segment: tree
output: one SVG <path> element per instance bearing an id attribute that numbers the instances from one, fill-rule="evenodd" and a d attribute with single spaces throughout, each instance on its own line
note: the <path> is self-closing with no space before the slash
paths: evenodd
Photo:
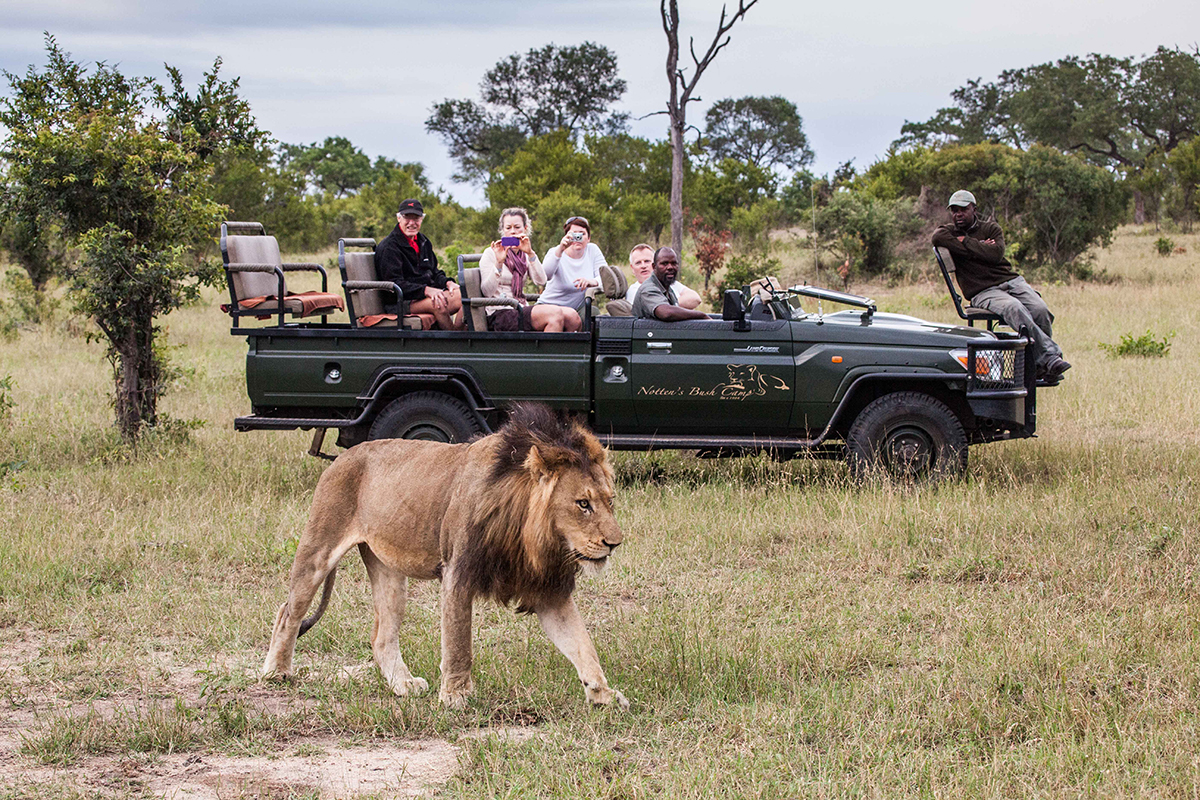
<path id="1" fill-rule="evenodd" d="M 586 41 L 582 45 L 561 47 L 551 44 L 503 59 L 484 75 L 480 85 L 482 104 L 469 99 L 446 99 L 434 104 L 425 125 L 427 131 L 439 135 L 460 167 L 455 180 L 484 181 L 529 138 L 564 129 L 573 139 L 589 132 L 618 132 L 624 130 L 628 115 L 611 113 L 609 108 L 626 92 L 626 82 L 618 77 L 616 55 L 603 46 Z"/>
<path id="2" fill-rule="evenodd" d="M 1173 149 L 1167 158 L 1167 165 L 1175 181 L 1176 191 L 1170 206 L 1171 215 L 1183 228 L 1185 232 L 1190 232 L 1200 209 L 1200 137 L 1195 137 Z"/>
<path id="3" fill-rule="evenodd" d="M 1153 54 L 1140 60 L 1095 54 L 1082 58 L 1075 56 L 1002 73 L 996 84 L 982 84 L 977 80 L 952 93 L 958 108 L 943 108 L 927 123 L 905 123 L 897 147 L 994 141 L 1025 149 L 1035 143 L 1079 153 L 1092 163 L 1119 170 L 1134 180 L 1137 222 L 1146 219 L 1140 176 L 1156 153 L 1168 154 L 1183 142 L 1200 134 L 1200 49 L 1192 52 L 1160 46 Z"/>
<path id="4" fill-rule="evenodd" d="M 796 170 L 811 164 L 815 156 L 803 131 L 802 120 L 794 104 L 781 96 L 765 97 L 748 96 L 738 99 L 727 98 L 712 105 L 706 113 L 706 127 L 701 143 L 715 161 L 730 158 L 743 161 L 763 170 L 775 171 L 781 168 Z"/>
<path id="5" fill-rule="evenodd" d="M 727 16 L 727 7 L 723 5 L 716 32 L 702 58 L 696 55 L 693 39 L 689 38 L 689 50 L 693 63 L 691 78 L 685 74 L 685 68 L 679 68 L 679 25 L 678 0 L 660 0 L 660 14 L 668 45 L 666 71 L 670 89 L 665 113 L 669 116 L 669 136 L 672 152 L 670 203 L 672 246 L 677 252 L 682 252 L 683 225 L 683 185 L 685 146 L 684 135 L 688 129 L 686 118 L 687 103 L 700 100 L 694 93 L 700 78 L 718 54 L 732 39 L 727 33 L 759 0 L 739 0 L 738 10 L 731 16 Z"/>
<path id="6" fill-rule="evenodd" d="M 0 100 L 0 121 L 7 129 L 0 154 L 9 164 L 8 180 L 28 203 L 59 222 L 64 234 L 80 246 L 82 257 L 66 271 L 76 308 L 94 321 L 108 344 L 108 357 L 114 368 L 115 405 L 118 428 L 126 441 L 136 441 L 145 426 L 157 423 L 157 401 L 164 389 L 162 352 L 156 347 L 160 332 L 154 321 L 198 294 L 198 282 L 212 279 L 217 271 L 195 255 L 210 239 L 222 208 L 210 198 L 210 165 L 204 160 L 205 140 L 191 121 L 173 126 L 186 110 L 170 106 L 158 115 L 151 112 L 154 99 L 166 95 L 152 79 L 124 76 L 101 61 L 90 74 L 47 35 L 48 66 L 41 73 L 31 66 L 24 77 L 5 72 L 11 95 Z M 216 117 L 229 120 L 249 113 L 245 105 L 239 113 Z M 229 134 L 219 133 L 208 141 L 221 141 Z"/>
<path id="7" fill-rule="evenodd" d="M 330 193 L 337 197 L 343 197 L 353 193 L 372 180 L 373 175 L 372 162 L 366 154 L 344 137 L 327 137 L 322 144 L 313 143 L 309 145 L 282 145 L 280 151 L 282 165 L 303 177 L 308 185 L 319 191 Z"/>

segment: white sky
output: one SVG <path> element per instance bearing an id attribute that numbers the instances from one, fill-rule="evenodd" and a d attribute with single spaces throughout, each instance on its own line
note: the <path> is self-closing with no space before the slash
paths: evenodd
<path id="1" fill-rule="evenodd" d="M 431 104 L 445 98 L 478 98 L 478 80 L 500 58 L 552 42 L 565 46 L 591 40 L 614 50 L 628 90 L 619 107 L 637 117 L 665 107 L 665 40 L 656 0 L 517 0 L 443 0 L 439 2 L 272 0 L 214 0 L 204 3 L 155 0 L 0 0 L 0 68 L 21 74 L 29 65 L 44 66 L 43 31 L 49 31 L 78 61 L 118 63 L 126 73 L 164 77 L 163 62 L 179 67 L 193 88 L 218 54 L 224 59 L 223 77 L 238 77 L 260 125 L 284 142 L 307 143 L 342 135 L 371 155 L 425 163 L 432 178 L 464 203 L 482 203 L 478 189 L 450 181 L 453 167 L 439 139 L 423 131 Z M 926 0 L 807 3 L 790 0 L 761 0 L 732 31 L 732 41 L 702 77 L 698 93 L 704 102 L 689 105 L 689 121 L 700 126 L 709 103 L 727 97 L 780 94 L 798 105 L 821 174 L 852 158 L 861 169 L 882 156 L 905 120 L 923 120 L 950 101 L 949 92 L 972 78 L 993 79 L 1001 70 L 1092 52 L 1131 57 L 1151 53 L 1158 44 L 1191 48 L 1200 37 L 1200 4 L 1193 0 L 1033 0 L 935 4 Z M 693 36 L 701 52 L 713 36 L 721 0 L 679 0 L 683 34 Z M 662 116 L 634 123 L 632 132 L 655 139 L 666 135 Z"/>

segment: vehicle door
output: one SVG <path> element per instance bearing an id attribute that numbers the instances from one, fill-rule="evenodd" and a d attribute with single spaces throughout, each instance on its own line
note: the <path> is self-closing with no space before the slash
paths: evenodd
<path id="1" fill-rule="evenodd" d="M 780 434 L 787 430 L 794 399 L 795 370 L 790 329 L 788 321 L 752 321 L 739 331 L 734 323 L 716 319 L 673 322 L 639 319 L 633 323 L 631 355 L 631 387 L 639 431 L 669 433 Z"/>

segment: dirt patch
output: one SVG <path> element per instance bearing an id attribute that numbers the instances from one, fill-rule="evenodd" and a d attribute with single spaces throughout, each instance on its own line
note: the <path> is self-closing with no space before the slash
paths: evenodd
<path id="1" fill-rule="evenodd" d="M 49 767 L 20 752 L 23 739 L 43 729 L 46 716 L 94 714 L 104 718 L 131 708 L 146 707 L 168 695 L 193 708 L 205 703 L 200 688 L 215 666 L 179 664 L 169 651 L 157 650 L 152 656 L 152 670 L 163 679 L 145 681 L 142 687 L 127 687 L 104 699 L 83 701 L 71 695 L 70 687 L 32 677 L 38 660 L 46 658 L 47 648 L 62 648 L 41 631 L 9 629 L 0 632 L 0 736 L 0 795 L 7 788 L 49 788 L 99 797 L 142 795 L 187 800 L 212 800 L 235 797 L 282 798 L 311 795 L 341 799 L 364 796 L 405 798 L 431 795 L 459 770 L 460 748 L 442 739 L 396 740 L 366 744 L 346 744 L 333 735 L 292 736 L 267 756 L 202 752 L 170 754 L 129 754 L 83 757 L 67 767 Z M 259 683 L 235 690 L 237 698 L 263 714 L 292 714 L 307 702 Z M 491 728 L 464 733 L 467 738 L 500 735 L 520 741 L 538 735 L 535 728 Z M 239 674 L 245 659 L 234 654 L 216 666 Z M 344 668 L 345 677 L 364 674 L 374 666 Z"/>
<path id="2" fill-rule="evenodd" d="M 67 769 L 6 765 L 4 783 L 13 786 L 57 785 L 100 796 L 134 792 L 182 800 L 225 800 L 231 797 L 283 797 L 316 793 L 323 797 L 346 798 L 367 795 L 404 798 L 425 796 L 450 779 L 458 768 L 459 749 L 441 739 L 343 747 L 333 738 L 307 738 L 290 741 L 287 753 L 275 756 L 242 757 L 210 754 L 178 754 L 151 758 L 109 757 L 89 759 Z"/>

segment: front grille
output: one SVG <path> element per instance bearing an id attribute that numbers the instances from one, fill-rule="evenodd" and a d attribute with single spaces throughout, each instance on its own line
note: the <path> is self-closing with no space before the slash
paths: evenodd
<path id="1" fill-rule="evenodd" d="M 968 346 L 968 362 L 973 368 L 968 370 L 968 393 L 1012 390 L 1024 388 L 1025 374 L 1025 341 L 1005 342 L 1000 346 L 979 347 L 975 346 Z"/>

